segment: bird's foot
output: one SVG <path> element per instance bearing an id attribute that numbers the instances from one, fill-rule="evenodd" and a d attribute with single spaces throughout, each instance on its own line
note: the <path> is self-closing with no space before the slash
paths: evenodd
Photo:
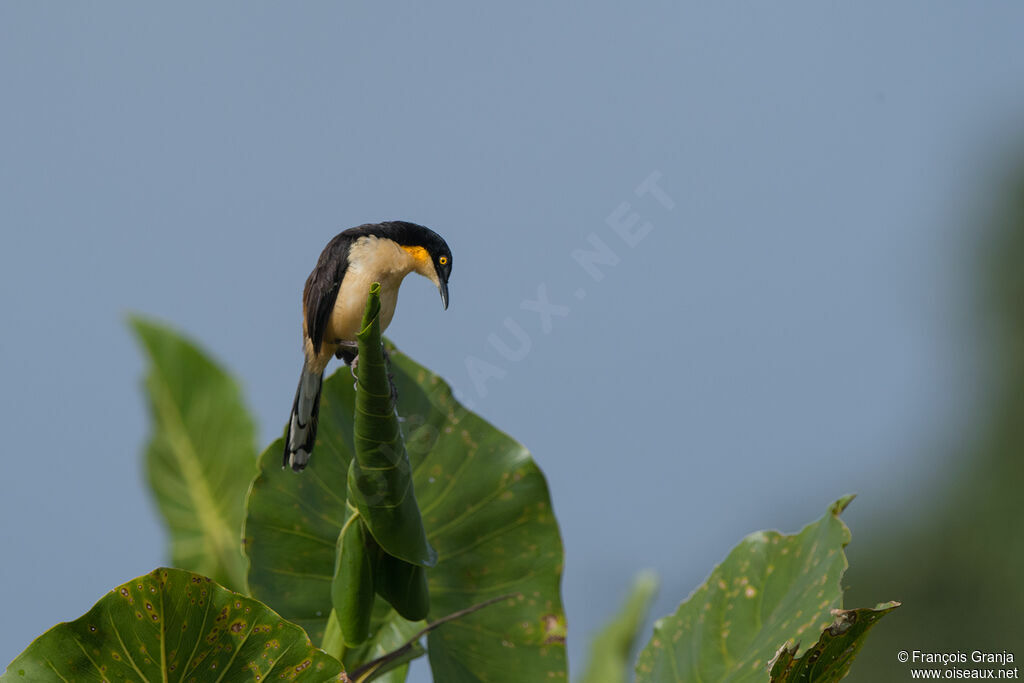
<path id="1" fill-rule="evenodd" d="M 358 353 L 358 343 L 344 340 L 336 340 L 334 354 L 336 358 L 343 360 L 348 363 L 350 359 Z"/>

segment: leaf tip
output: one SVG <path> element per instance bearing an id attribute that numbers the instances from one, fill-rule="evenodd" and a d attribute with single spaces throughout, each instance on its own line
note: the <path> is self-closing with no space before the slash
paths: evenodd
<path id="1" fill-rule="evenodd" d="M 660 580 L 656 571 L 652 569 L 644 569 L 636 574 L 634 581 L 635 586 L 646 593 L 652 593 L 656 592 L 660 584 Z"/>
<path id="2" fill-rule="evenodd" d="M 142 341 L 142 336 L 147 330 L 153 326 L 151 319 L 140 313 L 133 311 L 128 311 L 124 313 L 124 320 L 126 325 L 133 333 L 138 340 Z"/>
<path id="3" fill-rule="evenodd" d="M 830 514 L 835 517 L 839 517 L 841 514 L 855 498 L 857 494 L 853 493 L 842 497 L 832 504 L 829 509 Z"/>
<path id="4" fill-rule="evenodd" d="M 782 660 L 784 666 L 794 658 L 799 648 L 799 643 L 788 641 L 777 649 L 774 655 L 768 663 L 766 668 L 770 671 L 774 671 L 778 663 Z"/>

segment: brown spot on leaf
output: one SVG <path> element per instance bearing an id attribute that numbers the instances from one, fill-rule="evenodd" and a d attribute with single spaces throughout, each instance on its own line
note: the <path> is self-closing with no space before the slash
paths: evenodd
<path id="1" fill-rule="evenodd" d="M 548 614 L 543 617 L 544 635 L 545 633 L 544 644 L 559 644 L 564 645 L 566 638 L 566 629 L 564 619 L 559 615 Z"/>

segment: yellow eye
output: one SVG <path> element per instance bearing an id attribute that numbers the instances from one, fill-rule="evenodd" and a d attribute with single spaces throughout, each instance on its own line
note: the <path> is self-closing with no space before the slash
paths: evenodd
<path id="1" fill-rule="evenodd" d="M 439 259 L 439 263 L 442 265 L 447 265 L 449 259 L 445 256 L 441 256 Z"/>

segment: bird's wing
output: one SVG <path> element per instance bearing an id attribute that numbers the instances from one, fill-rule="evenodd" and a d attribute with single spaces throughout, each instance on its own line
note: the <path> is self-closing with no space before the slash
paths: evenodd
<path id="1" fill-rule="evenodd" d="M 314 354 L 319 354 L 330 316 L 337 298 L 342 280 L 348 267 L 348 251 L 351 239 L 342 233 L 330 241 L 321 254 L 317 264 L 306 282 L 303 297 L 303 306 L 306 318 L 306 329 L 313 346 Z"/>

